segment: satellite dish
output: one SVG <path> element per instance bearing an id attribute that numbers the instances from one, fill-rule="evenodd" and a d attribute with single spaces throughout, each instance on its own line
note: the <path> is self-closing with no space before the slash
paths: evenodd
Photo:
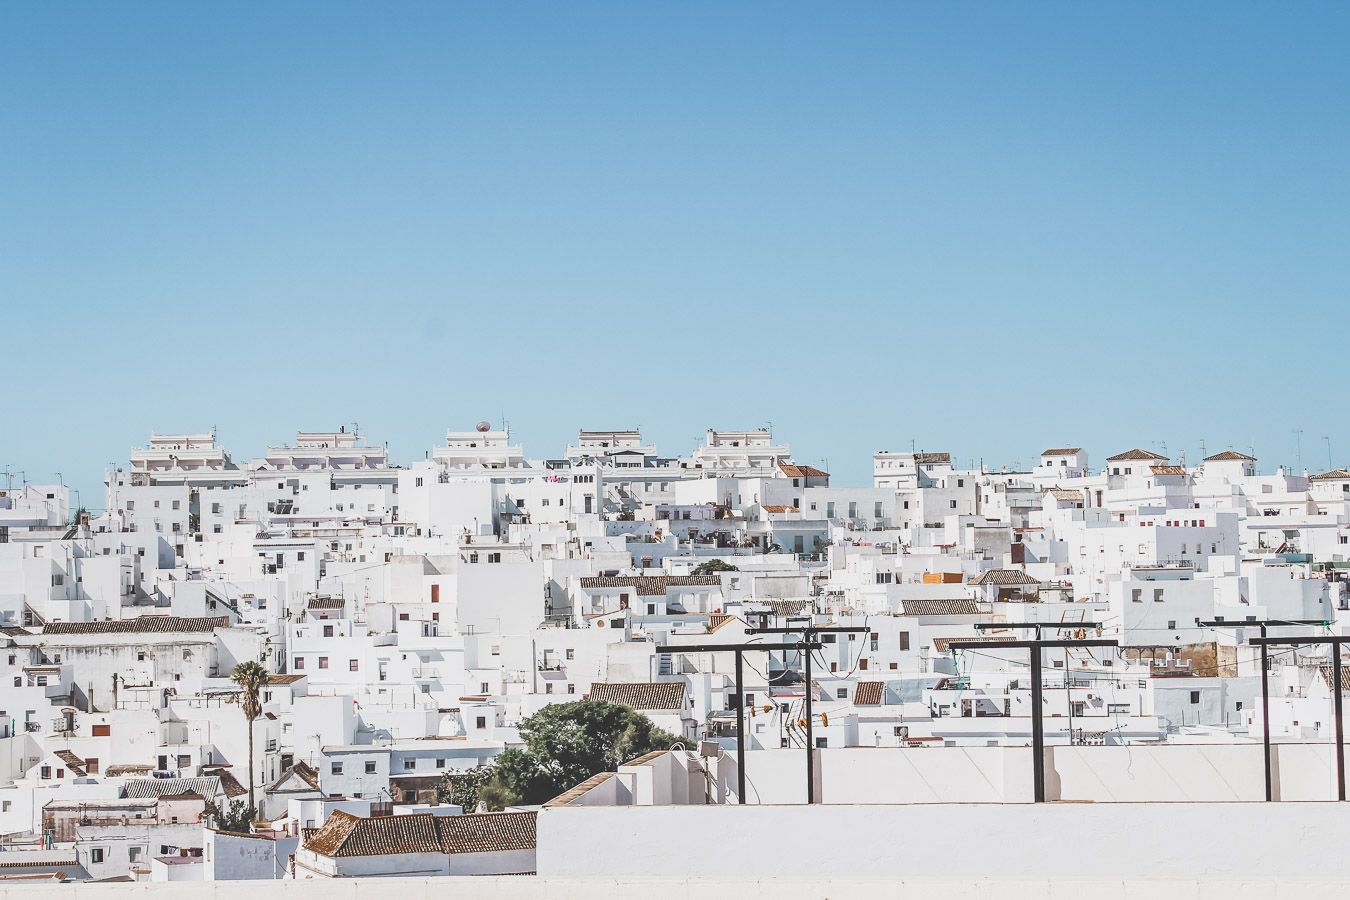
<path id="1" fill-rule="evenodd" d="M 482 433 L 489 432 L 491 429 L 491 424 L 487 421 L 479 421 L 476 426 L 476 431 Z"/>

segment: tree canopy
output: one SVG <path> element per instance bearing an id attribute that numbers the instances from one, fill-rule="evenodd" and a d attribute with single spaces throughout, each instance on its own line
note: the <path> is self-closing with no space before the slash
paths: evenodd
<path id="1" fill-rule="evenodd" d="M 726 571 L 739 571 L 738 567 L 719 559 L 711 559 L 695 567 L 691 572 L 692 575 L 699 576 L 711 575 Z"/>
<path id="2" fill-rule="evenodd" d="M 452 802 L 468 801 L 474 805 L 481 799 L 491 810 L 510 805 L 544 803 L 598 773 L 617 770 L 618 765 L 655 750 L 666 750 L 681 739 L 655 726 L 647 717 L 629 707 L 604 701 L 584 700 L 570 703 L 549 705 L 523 721 L 519 728 L 524 747 L 506 749 L 493 764 L 491 776 L 476 775 L 469 779 L 453 776 L 447 778 L 447 785 L 460 784 L 459 800 L 451 799 L 456 794 L 455 787 L 443 787 L 443 795 Z M 466 812 L 473 807 L 465 803 Z"/>

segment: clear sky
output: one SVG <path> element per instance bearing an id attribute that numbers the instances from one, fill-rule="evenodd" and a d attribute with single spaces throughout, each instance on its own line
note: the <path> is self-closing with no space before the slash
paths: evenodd
<path id="1" fill-rule="evenodd" d="M 102 469 L 151 433 L 211 429 L 242 460 L 302 429 L 356 422 L 401 462 L 420 457 L 447 429 L 505 417 L 531 456 L 556 455 L 578 428 L 640 427 L 668 453 L 689 452 L 707 427 L 772 426 L 804 463 L 826 461 L 841 483 L 866 483 L 874 449 L 950 449 L 960 461 L 1028 464 L 1045 445 L 1085 445 L 1095 460 L 1133 445 L 1187 452 L 1254 445 L 1263 467 L 1294 462 L 1297 428 L 1308 468 L 1350 462 L 1345 339 L 1350 240 L 1350 6 L 1343 4 L 534 3 L 10 3 L 0 12 L 0 460 L 36 481 L 64 478 L 97 498 Z"/>

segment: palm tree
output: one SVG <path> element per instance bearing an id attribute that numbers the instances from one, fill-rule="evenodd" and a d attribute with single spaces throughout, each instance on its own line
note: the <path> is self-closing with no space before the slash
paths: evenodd
<path id="1" fill-rule="evenodd" d="M 253 723 L 262 712 L 260 695 L 263 687 L 268 681 L 270 676 L 266 669 L 257 661 L 249 661 L 238 664 L 232 671 L 231 678 L 241 689 L 242 693 L 241 706 L 248 725 L 248 755 L 249 763 L 248 782 L 250 810 L 256 811 L 254 779 L 254 732 Z"/>

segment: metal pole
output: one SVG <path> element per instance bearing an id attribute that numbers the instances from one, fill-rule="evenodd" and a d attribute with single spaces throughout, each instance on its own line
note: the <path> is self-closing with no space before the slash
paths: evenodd
<path id="1" fill-rule="evenodd" d="M 1263 742 L 1265 781 L 1265 798 L 1268 803 L 1273 800 L 1271 762 L 1271 746 L 1269 712 L 1268 666 L 1268 652 L 1267 647 L 1264 643 L 1260 645 L 1261 661 L 1261 673 L 1263 724 Z M 1264 626 L 1262 630 L 1264 637 Z"/>
<path id="2" fill-rule="evenodd" d="M 1333 673 L 1335 725 L 1336 759 L 1338 794 L 1338 800 L 1343 802 L 1346 798 L 1343 721 L 1342 712 L 1342 686 L 1340 656 L 1340 643 L 1335 642 L 1331 644 L 1333 652 Z"/>
<path id="3" fill-rule="evenodd" d="M 806 691 L 805 697 L 807 759 L 807 804 L 814 804 L 814 773 L 812 711 L 812 672 L 811 651 L 809 647 L 812 634 L 808 630 L 804 635 L 807 648 L 804 652 L 806 653 L 805 670 Z"/>
<path id="4" fill-rule="evenodd" d="M 1036 646 L 1031 648 L 1032 708 L 1032 733 L 1034 785 L 1034 802 L 1045 802 L 1044 765 L 1044 738 L 1042 714 L 1042 677 L 1041 648 Z"/>
<path id="5" fill-rule="evenodd" d="M 738 693 L 737 706 L 737 766 L 738 788 L 738 801 L 741 805 L 746 803 L 745 788 L 745 719 L 744 715 L 745 695 L 743 680 L 743 650 L 738 649 L 735 653 L 735 670 L 736 688 Z"/>

